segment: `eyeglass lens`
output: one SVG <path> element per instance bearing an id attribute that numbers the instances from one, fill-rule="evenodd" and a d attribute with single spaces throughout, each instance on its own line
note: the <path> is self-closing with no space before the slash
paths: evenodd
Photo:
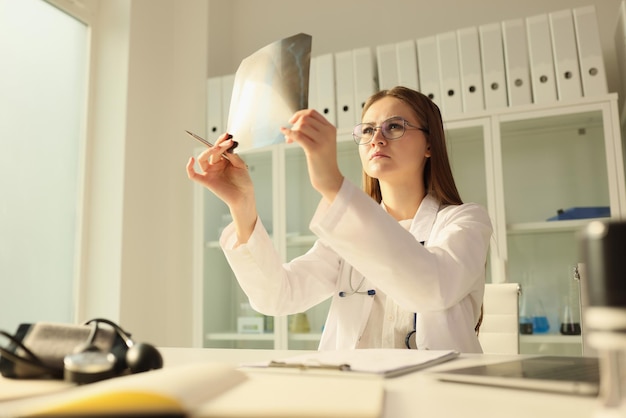
<path id="1" fill-rule="evenodd" d="M 392 118 L 385 121 L 378 127 L 374 126 L 373 124 L 365 123 L 360 124 L 355 127 L 353 133 L 354 138 L 360 143 L 365 143 L 370 142 L 375 134 L 377 129 L 380 129 L 383 136 L 387 139 L 398 139 L 404 134 L 406 121 L 401 118 Z"/>

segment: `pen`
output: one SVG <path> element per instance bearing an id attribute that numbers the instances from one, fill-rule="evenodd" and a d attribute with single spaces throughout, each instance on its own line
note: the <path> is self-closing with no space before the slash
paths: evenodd
<path id="1" fill-rule="evenodd" d="M 208 147 L 213 147 L 214 145 L 208 141 L 198 135 L 191 132 L 187 130 L 185 130 L 185 132 L 195 139 L 202 143 Z M 235 148 L 237 143 L 235 142 L 232 147 L 231 147 L 226 151 L 231 153 L 234 148 Z M 230 158 L 225 154 L 227 153 L 222 153 L 222 157 L 226 159 L 226 160 L 230 160 Z M 228 139 L 232 138 L 232 135 L 228 135 L 231 137 Z"/>

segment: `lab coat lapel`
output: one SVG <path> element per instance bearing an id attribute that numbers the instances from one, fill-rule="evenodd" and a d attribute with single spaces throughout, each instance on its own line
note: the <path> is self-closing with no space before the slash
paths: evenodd
<path id="1" fill-rule="evenodd" d="M 439 202 L 429 194 L 423 200 L 418 209 L 410 227 L 410 231 L 420 243 L 424 243 L 425 247 L 429 239 L 434 223 L 435 223 L 440 206 Z"/>

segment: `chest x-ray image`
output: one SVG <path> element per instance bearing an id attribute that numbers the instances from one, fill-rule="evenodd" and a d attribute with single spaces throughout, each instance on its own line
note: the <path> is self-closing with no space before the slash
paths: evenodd
<path id="1" fill-rule="evenodd" d="M 308 107 L 309 76 L 312 36 L 301 33 L 269 44 L 243 60 L 236 71 L 228 118 L 228 130 L 239 144 L 238 150 L 243 151 L 283 142 L 284 138 L 279 129 L 282 125 L 287 127 L 289 118 L 297 111 Z"/>

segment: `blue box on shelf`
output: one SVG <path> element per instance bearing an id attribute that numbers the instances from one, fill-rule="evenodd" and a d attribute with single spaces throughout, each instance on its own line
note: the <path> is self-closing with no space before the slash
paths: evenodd
<path id="1" fill-rule="evenodd" d="M 548 221 L 569 220 L 582 219 L 593 218 L 610 217 L 610 207 L 606 206 L 601 206 L 597 207 L 574 207 L 563 210 L 564 209 L 559 209 L 556 216 L 547 219 Z"/>

